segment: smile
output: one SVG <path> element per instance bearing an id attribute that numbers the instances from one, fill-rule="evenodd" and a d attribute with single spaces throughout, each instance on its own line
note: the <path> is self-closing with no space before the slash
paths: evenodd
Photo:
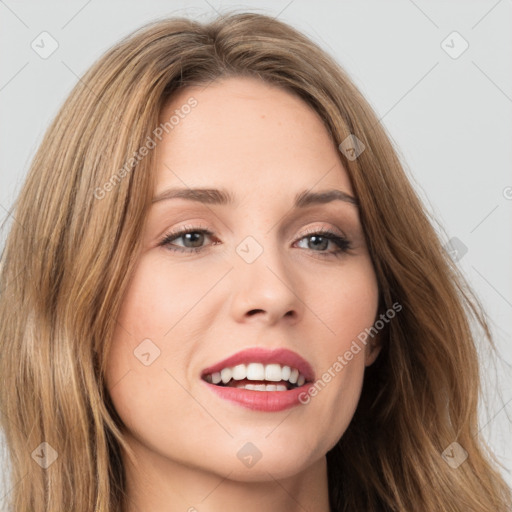
<path id="1" fill-rule="evenodd" d="M 286 349 L 270 350 L 259 348 L 255 348 L 240 352 L 202 371 L 201 378 L 216 395 L 224 399 L 250 409 L 270 412 L 282 410 L 300 404 L 299 395 L 305 391 L 314 380 L 313 372 L 310 364 L 296 353 Z"/>

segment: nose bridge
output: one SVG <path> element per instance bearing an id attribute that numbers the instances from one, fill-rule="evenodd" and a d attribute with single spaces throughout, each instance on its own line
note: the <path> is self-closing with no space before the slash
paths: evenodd
<path id="1" fill-rule="evenodd" d="M 240 261 L 235 261 L 241 269 L 248 268 L 258 261 L 260 266 L 263 260 L 269 265 L 279 266 L 281 255 L 279 250 L 282 245 L 281 241 L 277 239 L 277 233 L 276 226 L 271 224 L 274 220 L 269 214 L 270 210 L 269 206 L 260 201 L 256 204 L 251 204 L 244 202 L 237 224 L 237 235 L 242 235 L 243 237 L 240 241 L 236 241 L 235 251 Z M 251 211 L 249 216 L 246 211 Z"/>

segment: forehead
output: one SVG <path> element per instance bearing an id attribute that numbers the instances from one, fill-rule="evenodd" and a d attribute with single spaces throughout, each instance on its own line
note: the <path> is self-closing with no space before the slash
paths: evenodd
<path id="1" fill-rule="evenodd" d="M 254 78 L 237 77 L 225 79 L 203 86 L 181 89 L 162 110 L 160 122 L 165 123 L 173 117 L 173 127 L 163 137 L 157 148 L 157 190 L 171 186 L 210 187 L 237 189 L 243 195 L 252 195 L 280 190 L 338 187 L 352 194 L 350 181 L 342 163 L 336 146 L 318 114 L 297 95 Z"/>

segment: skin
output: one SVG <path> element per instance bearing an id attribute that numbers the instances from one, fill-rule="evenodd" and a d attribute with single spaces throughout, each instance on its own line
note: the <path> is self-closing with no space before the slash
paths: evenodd
<path id="1" fill-rule="evenodd" d="M 199 378 L 202 370 L 243 349 L 257 347 L 292 349 L 311 363 L 317 379 L 347 351 L 358 334 L 375 323 L 378 305 L 378 286 L 360 222 L 358 207 L 341 200 L 294 210 L 292 206 L 295 195 L 305 190 L 320 191 L 335 189 L 354 195 L 348 175 L 339 158 L 339 152 L 318 115 L 299 98 L 284 90 L 252 78 L 230 78 L 214 82 L 206 88 L 190 87 L 179 92 L 161 113 L 164 122 L 192 96 L 199 102 L 157 145 L 155 197 L 167 188 L 224 188 L 236 197 L 236 205 L 204 204 L 179 197 L 153 203 L 148 215 L 138 264 L 122 304 L 107 368 L 107 382 L 116 411 L 124 422 L 127 440 L 136 455 L 136 464 L 123 453 L 127 476 L 128 511 L 238 511 L 242 504 L 245 511 L 329 511 L 326 454 L 345 432 L 359 400 L 365 367 L 374 361 L 379 351 L 378 343 L 366 345 L 308 404 L 277 412 L 253 411 L 217 397 Z M 314 243 L 310 234 L 321 228 L 343 235 L 350 241 L 350 249 L 337 257 L 335 242 Z M 210 229 L 214 235 L 196 235 L 195 242 L 180 236 L 166 247 L 159 245 L 166 234 L 186 227 Z M 254 238 L 264 251 L 253 263 L 247 263 L 235 250 L 248 235 Z M 133 353 L 144 339 L 151 339 L 161 354 L 147 367 Z M 236 454 L 248 441 L 254 444 L 263 456 L 254 466 L 246 467 Z M 173 248 L 202 247 L 201 252 L 172 252 Z"/>

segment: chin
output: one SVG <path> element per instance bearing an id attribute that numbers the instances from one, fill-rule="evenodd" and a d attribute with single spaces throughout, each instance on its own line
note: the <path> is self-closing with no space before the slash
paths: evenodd
<path id="1" fill-rule="evenodd" d="M 277 479 L 285 479 L 296 475 L 322 460 L 326 452 L 320 447 L 313 452 L 304 450 L 305 444 L 301 448 L 273 444 L 268 442 L 264 447 L 262 443 L 246 441 L 241 443 L 236 441 L 237 448 L 233 451 L 228 446 L 225 451 L 210 453 L 208 459 L 202 459 L 200 469 L 223 476 L 229 475 L 230 480 L 243 482 L 270 481 Z"/>

